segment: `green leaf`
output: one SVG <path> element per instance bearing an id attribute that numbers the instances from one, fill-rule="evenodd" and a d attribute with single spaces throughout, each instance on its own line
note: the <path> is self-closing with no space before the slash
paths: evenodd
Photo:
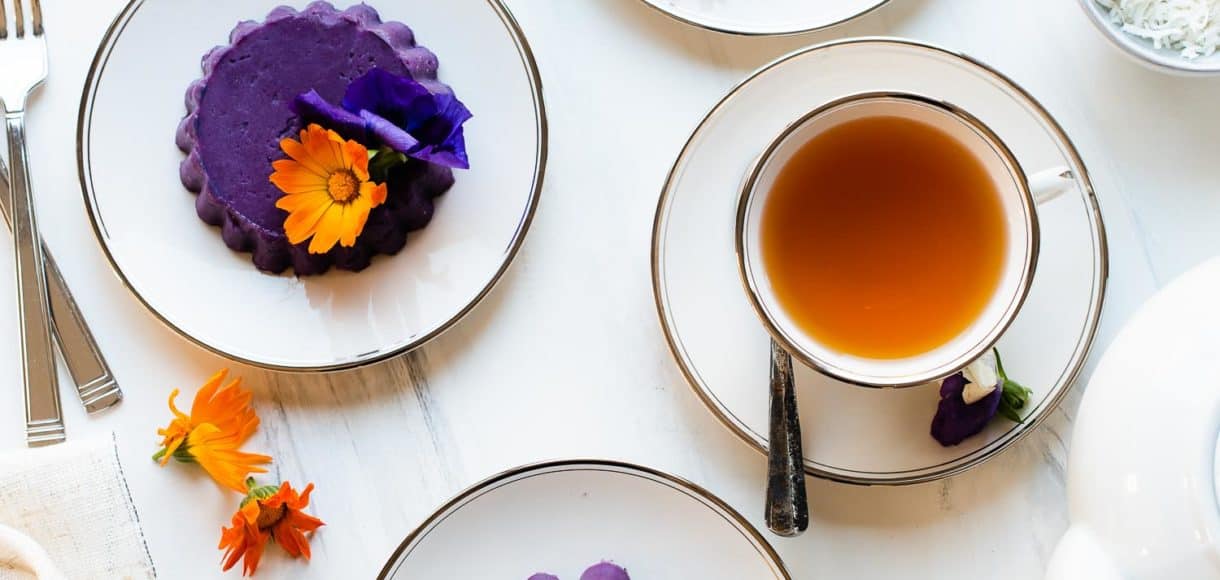
<path id="1" fill-rule="evenodd" d="M 369 170 L 370 178 L 373 182 L 380 183 L 385 183 L 388 179 L 389 173 L 396 167 L 405 164 L 408 160 L 407 156 L 402 153 L 386 147 L 370 152 Z"/>
<path id="2" fill-rule="evenodd" d="M 997 372 L 1002 382 L 1007 382 L 1008 378 L 1003 366 L 1002 359 L 999 352 L 998 348 L 993 348 L 993 352 L 996 358 Z"/>
<path id="3" fill-rule="evenodd" d="M 176 460 L 183 463 L 196 463 L 194 456 L 190 454 L 187 444 L 184 443 L 176 449 L 173 454 L 172 457 Z"/>
<path id="4" fill-rule="evenodd" d="M 1023 423 L 1023 418 L 1020 410 L 1026 407 L 1033 391 L 1014 381 L 1008 379 L 1001 372 L 1002 382 L 1002 391 L 998 414 L 1002 415 L 1015 423 Z"/>
<path id="5" fill-rule="evenodd" d="M 1023 418 L 1017 412 L 1010 407 L 1001 404 L 998 410 L 998 414 L 1015 423 L 1023 423 Z"/>

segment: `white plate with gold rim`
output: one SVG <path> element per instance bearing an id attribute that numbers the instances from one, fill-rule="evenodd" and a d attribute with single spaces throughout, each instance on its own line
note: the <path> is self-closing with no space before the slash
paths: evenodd
<path id="1" fill-rule="evenodd" d="M 744 35 L 784 35 L 810 32 L 833 26 L 865 14 L 885 4 L 890 0 L 647 0 L 643 0 L 646 4 L 680 21 L 703 28 L 720 32 Z"/>
<path id="2" fill-rule="evenodd" d="M 608 560 L 626 569 L 633 579 L 787 580 L 791 577 L 768 541 L 736 511 L 706 490 L 684 480 L 650 468 L 614 461 L 577 459 L 527 465 L 496 475 L 466 490 L 440 508 L 402 542 L 380 573 L 380 580 L 432 578 L 523 580 L 540 571 L 568 580 L 577 580 L 588 566 Z"/>
<path id="3" fill-rule="evenodd" d="M 332 271 L 318 277 L 271 276 L 255 269 L 248 254 L 229 251 L 218 230 L 196 217 L 195 198 L 180 183 L 178 166 L 184 156 L 174 144 L 176 126 L 185 114 L 184 95 L 189 84 L 201 76 L 200 58 L 214 46 L 227 44 L 230 32 L 240 20 L 263 20 L 276 5 L 307 6 L 308 0 L 131 0 L 113 23 L 97 52 L 82 98 L 78 147 L 82 186 L 95 231 L 115 272 L 154 316 L 194 343 L 234 360 L 282 371 L 324 371 L 348 368 L 386 359 L 425 343 L 469 312 L 501 277 L 521 245 L 539 199 L 547 151 L 546 121 L 538 72 L 522 31 L 500 0 L 448 0 L 444 2 L 368 1 L 384 19 L 407 23 L 420 43 L 438 54 L 441 77 L 476 115 L 465 127 L 472 169 L 456 172 L 456 185 L 438 200 L 432 223 L 410 236 L 406 247 L 395 256 L 380 256 L 362 273 Z M 358 1 L 334 0 L 340 10 Z"/>
<path id="4" fill-rule="evenodd" d="M 742 177 L 763 149 L 788 125 L 819 106 L 846 95 L 880 91 L 904 92 L 944 101 L 972 113 L 999 135 L 1024 167 L 1069 166 L 1078 178 L 1078 188 L 1039 211 L 1043 252 L 1024 308 L 998 344 L 1010 375 L 1035 391 L 1022 425 L 996 419 L 984 432 L 952 448 L 942 447 L 928 435 L 939 397 L 936 384 L 898 390 L 862 388 L 835 381 L 799 364 L 796 373 L 807 473 L 848 483 L 894 485 L 928 481 L 958 473 L 993 457 L 1029 432 L 1056 407 L 1081 370 L 1099 322 L 1108 267 L 1104 228 L 1086 169 L 1070 141 L 1048 113 L 1022 89 L 997 72 L 962 55 L 909 40 L 875 38 L 838 41 L 797 51 L 763 67 L 734 89 L 705 117 L 681 152 L 663 190 L 654 223 L 653 280 L 658 311 L 673 354 L 692 387 L 711 412 L 744 441 L 761 451 L 767 449 L 769 336 L 750 305 L 740 279 L 734 248 L 734 218 Z"/>

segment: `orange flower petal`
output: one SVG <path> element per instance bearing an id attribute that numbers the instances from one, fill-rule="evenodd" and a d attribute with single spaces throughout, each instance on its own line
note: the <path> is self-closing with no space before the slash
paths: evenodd
<path id="1" fill-rule="evenodd" d="M 362 198 L 368 199 L 371 208 L 375 208 L 385 202 L 388 192 L 386 184 L 378 184 L 370 182 L 366 182 L 361 184 L 360 194 Z"/>
<path id="2" fill-rule="evenodd" d="M 222 536 L 219 548 L 226 549 L 222 570 L 226 571 L 233 567 L 238 560 L 244 559 L 243 566 L 243 576 L 253 575 L 256 570 L 267 543 L 271 539 L 271 534 L 259 530 L 256 526 L 243 522 L 240 514 L 235 514 L 232 523 L 234 528 L 222 528 Z"/>
<path id="3" fill-rule="evenodd" d="M 243 494 L 247 492 L 246 478 L 252 473 L 265 473 L 266 469 L 257 466 L 271 462 L 270 456 L 243 452 L 236 449 L 241 443 L 239 434 L 229 433 L 222 431 L 214 425 L 205 423 L 195 428 L 188 439 L 188 451 L 195 460 L 218 484 Z"/>
<path id="4" fill-rule="evenodd" d="M 362 233 L 368 218 L 370 211 L 369 205 L 363 197 L 358 200 L 348 205 L 344 210 L 341 231 L 340 244 L 345 247 L 353 247 L 358 236 Z"/>
<path id="5" fill-rule="evenodd" d="M 330 141 L 325 130 L 313 123 L 301 132 L 301 142 L 305 148 L 307 154 L 323 171 L 327 175 L 343 168 L 342 161 L 335 153 L 335 149 L 331 147 Z"/>
<path id="6" fill-rule="evenodd" d="M 261 511 L 258 501 L 251 501 L 240 508 L 238 514 L 245 519 L 248 524 L 253 525 L 256 523 Z"/>
<path id="7" fill-rule="evenodd" d="M 326 179 L 328 172 L 324 167 L 310 156 L 305 146 L 301 142 L 287 138 L 280 141 L 280 147 L 289 157 L 311 172 L 317 175 L 322 179 Z M 279 160 L 273 163 L 273 168 L 279 169 L 275 164 L 285 160 Z"/>
<path id="8" fill-rule="evenodd" d="M 319 223 L 322 218 L 335 205 L 332 201 L 328 201 L 310 209 L 293 212 L 285 221 L 285 231 L 291 243 L 296 244 L 300 243 L 315 235 Z"/>
<path id="9" fill-rule="evenodd" d="M 326 191 L 328 186 L 327 179 L 307 169 L 299 163 L 291 160 L 277 160 L 274 164 L 276 171 L 268 178 L 277 188 L 287 194 L 296 194 L 317 191 Z"/>
<path id="10" fill-rule="evenodd" d="M 324 208 L 328 206 L 333 202 L 329 194 L 325 190 L 296 194 L 286 195 L 277 200 L 276 207 L 291 213 L 303 211 L 314 210 L 320 207 Z"/>
<path id="11" fill-rule="evenodd" d="M 307 561 L 310 557 L 310 547 L 308 539 L 299 530 L 287 525 L 277 525 L 272 530 L 272 535 L 275 541 L 290 555 L 294 557 L 299 557 L 303 556 Z"/>
<path id="12" fill-rule="evenodd" d="M 346 141 L 343 145 L 345 156 L 349 162 L 348 166 L 361 182 L 366 182 L 369 178 L 368 168 L 369 160 L 369 154 L 367 149 L 359 143 L 354 141 Z"/>
<path id="13" fill-rule="evenodd" d="M 327 141 L 338 164 L 337 169 L 351 169 L 352 160 L 347 154 L 345 145 L 346 141 L 336 132 L 332 130 L 326 130 Z"/>
<path id="14" fill-rule="evenodd" d="M 203 416 L 209 412 L 211 405 L 211 401 L 227 376 L 228 370 L 222 369 L 209 378 L 205 383 L 197 392 L 193 401 L 191 411 L 191 417 L 195 420 L 201 422 L 206 422 L 207 418 Z"/>
<path id="15" fill-rule="evenodd" d="M 197 426 L 204 424 L 211 424 L 233 439 L 233 445 L 239 445 L 257 427 L 259 420 L 250 405 L 253 395 L 242 388 L 240 378 L 232 381 L 220 390 L 215 389 L 225 375 L 218 373 L 196 396 L 192 409 L 191 424 Z"/>
<path id="16" fill-rule="evenodd" d="M 320 254 L 330 251 L 341 238 L 344 218 L 345 207 L 334 203 L 325 213 L 317 223 L 316 231 L 308 249 L 310 253 Z"/>

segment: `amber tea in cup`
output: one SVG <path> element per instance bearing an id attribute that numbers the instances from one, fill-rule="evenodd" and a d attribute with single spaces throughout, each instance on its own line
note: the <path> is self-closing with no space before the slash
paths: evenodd
<path id="1" fill-rule="evenodd" d="M 998 288 L 1006 257 L 1007 226 L 999 190 L 984 165 L 971 150 L 942 129 L 925 122 L 898 115 L 878 115 L 849 120 L 821 132 L 800 147 L 779 170 L 762 211 L 761 256 L 777 300 L 801 330 L 831 348 L 866 358 L 891 359 L 911 357 L 935 349 L 965 331 L 982 313 Z"/>

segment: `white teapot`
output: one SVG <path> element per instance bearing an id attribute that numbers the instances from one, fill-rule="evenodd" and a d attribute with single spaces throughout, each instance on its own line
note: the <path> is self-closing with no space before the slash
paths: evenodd
<path id="1" fill-rule="evenodd" d="M 1075 424 L 1069 456 L 1068 491 L 1071 525 L 1052 555 L 1047 580 L 1171 578 L 1191 579 L 1220 578 L 1220 510 L 1216 498 L 1217 436 L 1220 431 L 1220 259 L 1214 259 L 1176 280 L 1141 308 L 1110 347 L 1090 381 Z"/>

